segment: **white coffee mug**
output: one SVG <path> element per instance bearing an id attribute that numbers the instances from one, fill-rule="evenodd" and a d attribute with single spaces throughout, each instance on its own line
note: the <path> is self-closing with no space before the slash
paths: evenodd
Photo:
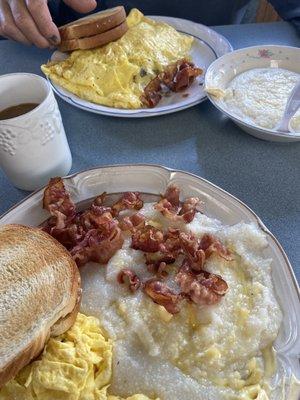
<path id="1" fill-rule="evenodd" d="M 34 103 L 39 105 L 28 113 L 10 119 L 0 120 L 0 165 L 8 177 L 16 187 L 26 190 L 34 190 L 46 184 L 50 177 L 67 175 L 70 170 L 72 163 L 71 153 L 67 140 L 58 106 L 49 83 L 43 78 L 37 75 L 26 73 L 15 73 L 0 76 L 0 111 L 13 106 L 25 103 Z"/>

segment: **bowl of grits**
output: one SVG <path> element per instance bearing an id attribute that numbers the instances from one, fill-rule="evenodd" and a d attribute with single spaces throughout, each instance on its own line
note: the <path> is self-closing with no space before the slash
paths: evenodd
<path id="1" fill-rule="evenodd" d="M 300 79 L 300 49 L 295 47 L 271 45 L 255 46 L 241 49 L 225 55 L 218 59 L 208 68 L 205 78 L 205 89 L 211 102 L 221 111 L 246 132 L 258 138 L 271 141 L 288 142 L 300 140 L 300 109 L 296 112 L 290 122 L 290 132 L 277 131 L 276 127 L 282 117 L 289 96 L 293 88 Z"/>

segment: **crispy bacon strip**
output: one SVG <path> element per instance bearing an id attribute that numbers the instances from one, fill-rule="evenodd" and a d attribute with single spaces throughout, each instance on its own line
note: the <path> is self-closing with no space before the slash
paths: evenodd
<path id="1" fill-rule="evenodd" d="M 44 193 L 43 202 L 43 208 L 49 211 L 51 215 L 57 218 L 59 227 L 61 227 L 66 224 L 67 219 L 73 218 L 75 216 L 76 212 L 75 206 L 73 202 L 70 198 L 69 194 L 66 190 L 62 179 L 58 177 L 51 179 Z"/>
<path id="2" fill-rule="evenodd" d="M 183 251 L 190 263 L 190 265 L 193 270 L 200 271 L 203 269 L 205 261 L 206 256 L 204 251 L 200 247 L 199 240 L 192 235 L 193 234 L 189 234 L 182 232 L 180 234 L 180 240 Z"/>
<path id="3" fill-rule="evenodd" d="M 124 269 L 120 271 L 117 277 L 117 279 L 118 283 L 122 284 L 126 284 L 131 292 L 133 293 L 138 290 L 141 284 L 141 282 L 139 278 L 132 270 L 128 269 Z"/>
<path id="4" fill-rule="evenodd" d="M 217 238 L 210 234 L 205 234 L 202 238 L 200 243 L 200 247 L 205 253 L 206 258 L 208 258 L 214 253 L 215 253 L 221 257 L 230 262 L 233 258 L 231 253 Z"/>
<path id="5" fill-rule="evenodd" d="M 132 215 L 128 217 L 128 216 L 120 220 L 119 225 L 122 231 L 126 231 L 135 232 L 136 230 L 137 229 L 142 227 L 143 225 L 144 227 L 145 220 L 145 216 L 139 213 L 136 213 Z"/>
<path id="6" fill-rule="evenodd" d="M 103 206 L 107 196 L 107 194 L 108 193 L 104 192 L 103 193 L 95 198 L 92 204 L 96 206 Z"/>
<path id="7" fill-rule="evenodd" d="M 180 191 L 178 187 L 174 185 L 169 186 L 159 202 L 155 206 L 156 210 L 160 211 L 165 217 L 171 220 L 176 221 L 182 221 L 186 223 L 190 223 L 194 219 L 196 212 L 203 210 L 199 207 L 203 204 L 198 197 L 192 197 L 188 198 L 181 204 L 179 199 Z"/>
<path id="8" fill-rule="evenodd" d="M 203 71 L 199 68 L 196 68 L 194 64 L 190 62 L 182 60 L 184 61 L 177 63 L 176 67 L 176 71 L 174 75 L 172 70 L 168 78 L 170 81 L 169 85 L 166 81 L 166 76 L 165 79 L 165 83 L 171 90 L 175 92 L 179 92 L 184 90 L 191 86 L 197 76 L 201 75 Z"/>
<path id="9" fill-rule="evenodd" d="M 111 210 L 109 207 L 101 206 L 97 206 L 93 203 L 90 208 L 82 213 L 80 217 L 80 223 L 85 230 L 87 231 L 91 229 L 97 228 L 102 232 L 110 232 L 118 225 L 118 221 L 114 219 L 110 211 Z"/>
<path id="10" fill-rule="evenodd" d="M 143 202 L 141 198 L 140 197 L 140 193 L 138 192 L 126 192 L 122 195 L 121 199 L 116 202 L 112 207 L 112 213 L 115 217 L 116 216 L 122 211 L 126 209 L 131 209 L 140 210 L 143 206 Z"/>
<path id="11" fill-rule="evenodd" d="M 81 266 L 85 264 L 90 261 L 99 262 L 97 263 L 103 264 L 107 263 L 110 259 L 122 246 L 124 240 L 120 230 L 117 226 L 108 236 L 106 236 L 98 230 L 96 229 L 89 230 L 86 234 L 83 240 L 76 246 L 70 252 L 77 264 Z"/>
<path id="12" fill-rule="evenodd" d="M 188 223 L 192 222 L 195 216 L 196 212 L 202 211 L 201 205 L 202 207 L 203 202 L 201 202 L 199 198 L 195 197 L 191 197 L 186 199 L 183 203 L 178 215 L 182 216 L 183 220 L 187 223 Z"/>
<path id="13" fill-rule="evenodd" d="M 174 292 L 164 283 L 159 280 L 155 279 L 151 279 L 144 283 L 144 290 L 147 295 L 156 303 L 164 307 L 169 313 L 174 314 L 178 313 L 180 311 L 179 304 L 182 299 L 182 297 Z"/>
<path id="14" fill-rule="evenodd" d="M 191 268 L 188 261 L 185 259 L 180 269 L 175 278 L 176 281 L 179 285 L 183 294 L 193 302 L 199 305 L 211 305 L 219 303 L 223 295 L 224 296 L 228 289 L 227 283 L 218 275 L 212 274 L 206 271 L 202 271 L 199 273 L 195 273 Z"/>
<path id="15" fill-rule="evenodd" d="M 194 66 L 196 65 L 184 59 L 178 61 L 175 63 L 168 66 L 162 73 L 158 74 L 155 78 L 151 80 L 145 88 L 144 93 L 141 97 L 141 100 L 144 105 L 151 108 L 156 106 L 162 97 L 163 90 L 166 88 L 174 92 L 178 92 L 182 91 L 186 89 L 194 82 L 195 78 L 203 73 L 202 69 L 198 68 Z"/>
<path id="16" fill-rule="evenodd" d="M 179 195 L 180 197 L 180 189 L 175 185 L 171 185 L 169 186 L 168 186 L 164 195 L 163 194 L 163 198 L 167 200 L 172 206 L 173 208 L 178 209 L 178 208 L 180 204 Z"/>
<path id="17" fill-rule="evenodd" d="M 162 231 L 150 225 L 146 225 L 132 234 L 132 242 L 131 247 L 134 249 L 139 250 L 150 253 L 154 253 L 160 250 L 160 247 L 164 240 L 164 236 Z"/>

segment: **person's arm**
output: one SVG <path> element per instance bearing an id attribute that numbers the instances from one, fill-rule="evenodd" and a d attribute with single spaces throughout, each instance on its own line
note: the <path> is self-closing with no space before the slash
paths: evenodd
<path id="1" fill-rule="evenodd" d="M 269 0 L 269 1 L 273 6 L 277 12 L 280 16 L 282 18 L 287 21 L 289 21 L 293 23 L 299 32 L 300 32 L 300 0 Z"/>
<path id="2" fill-rule="evenodd" d="M 52 20 L 52 18 L 48 8 L 47 0 L 0 0 L 0 35 L 13 40 L 21 42 L 25 44 L 33 44 L 41 48 L 45 48 L 51 46 L 55 46 L 60 43 L 60 37 L 58 29 Z M 93 10 L 96 6 L 96 0 L 63 0 L 66 4 L 75 10 L 81 13 L 86 13 Z"/>

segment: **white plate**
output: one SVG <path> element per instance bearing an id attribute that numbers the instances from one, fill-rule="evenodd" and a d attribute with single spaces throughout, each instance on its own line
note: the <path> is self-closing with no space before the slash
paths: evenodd
<path id="1" fill-rule="evenodd" d="M 207 98 L 202 86 L 203 82 L 203 77 L 199 77 L 189 89 L 185 93 L 189 95 L 183 98 L 183 93 L 175 94 L 165 98 L 153 109 L 136 109 L 134 110 L 115 108 L 99 105 L 82 99 L 49 80 L 55 92 L 64 100 L 74 106 L 90 112 L 117 117 L 145 117 L 156 116 L 176 112 L 193 106 L 201 102 Z M 188 34 L 194 36 L 194 41 L 191 51 L 192 60 L 198 66 L 202 68 L 206 71 L 210 64 L 219 57 L 233 50 L 232 46 L 224 37 L 206 26 L 182 19 L 167 17 L 155 16 L 151 16 L 153 19 L 166 22 L 182 33 Z M 66 54 L 55 50 L 51 58 L 52 62 L 66 58 Z"/>
<path id="2" fill-rule="evenodd" d="M 265 256 L 273 259 L 272 275 L 277 296 L 283 312 L 283 320 L 278 337 L 275 343 L 277 355 L 278 368 L 273 383 L 280 388 L 274 399 L 283 399 L 280 394 L 285 389 L 285 400 L 289 399 L 298 400 L 300 395 L 300 386 L 294 386 L 294 397 L 288 394 L 291 380 L 293 375 L 300 379 L 299 363 L 300 347 L 300 292 L 292 268 L 286 255 L 277 240 L 253 211 L 238 199 L 204 179 L 188 173 L 169 169 L 164 167 L 152 165 L 124 165 L 120 166 L 110 166 L 92 169 L 69 176 L 64 181 L 67 188 L 70 192 L 73 200 L 77 203 L 93 198 L 104 191 L 114 193 L 130 190 L 144 193 L 157 195 L 164 192 L 167 186 L 171 183 L 178 185 L 182 191 L 182 197 L 191 196 L 198 196 L 205 201 L 205 213 L 209 216 L 220 219 L 224 224 L 234 224 L 242 221 L 257 224 L 266 234 L 269 245 L 265 252 Z M 0 218 L 0 224 L 17 223 L 34 226 L 40 225 L 49 215 L 42 207 L 43 188 L 32 194 L 23 201 L 11 209 Z M 281 381 L 285 377 L 285 384 Z"/>
<path id="3" fill-rule="evenodd" d="M 237 50 L 223 56 L 212 63 L 208 69 L 205 76 L 205 87 L 211 89 L 213 88 L 225 90 L 232 79 L 236 76 L 248 70 L 255 68 L 280 68 L 287 69 L 294 72 L 300 73 L 300 49 L 295 47 L 274 45 L 267 45 L 263 46 L 255 46 Z M 216 107 L 230 118 L 246 132 L 258 138 L 270 141 L 287 142 L 300 141 L 300 133 L 289 134 L 284 132 L 277 132 L 271 129 L 262 128 L 249 123 L 228 110 L 225 103 L 208 93 L 208 98 Z"/>

